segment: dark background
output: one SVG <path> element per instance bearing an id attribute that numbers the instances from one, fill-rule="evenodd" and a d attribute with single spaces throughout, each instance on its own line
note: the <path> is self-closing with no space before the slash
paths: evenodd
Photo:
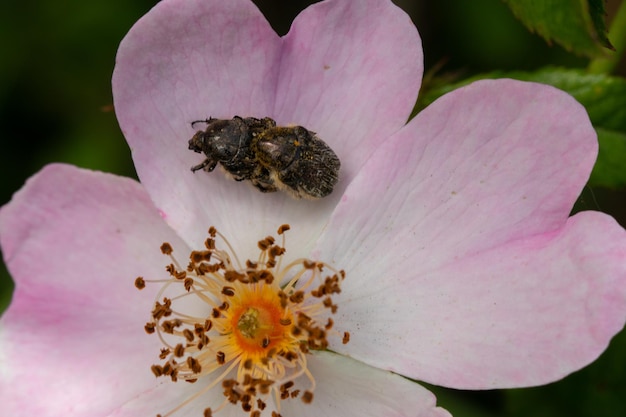
<path id="1" fill-rule="evenodd" d="M 0 205 L 5 204 L 28 177 L 50 162 L 61 161 L 84 167 L 135 177 L 129 150 L 119 129 L 113 112 L 110 81 L 118 44 L 136 20 L 148 11 L 156 2 L 145 0 L 110 0 L 106 2 L 28 0 L 23 2 L 3 2 L 0 6 L 0 37 L 2 60 L 0 67 L 0 179 Z M 411 15 L 422 36 L 426 71 L 440 66 L 440 71 L 468 75 L 494 70 L 533 70 L 548 64 L 584 68 L 588 62 L 528 32 L 500 0 L 406 1 L 395 2 Z M 593 365 L 555 384 L 542 388 L 480 392 L 463 392 L 435 388 L 440 404 L 458 416 L 626 416 L 626 376 L 626 337 L 623 332 L 613 342 L 609 350 Z M 626 226 L 625 192 L 586 187 L 577 208 L 607 211 Z M 313 1 L 285 0 L 281 1 L 257 0 L 257 4 L 280 35 L 286 33 L 294 16 Z M 11 282 L 4 266 L 0 263 L 0 312 L 10 300 Z M 617 0 L 608 3 L 609 12 L 617 6 Z"/>

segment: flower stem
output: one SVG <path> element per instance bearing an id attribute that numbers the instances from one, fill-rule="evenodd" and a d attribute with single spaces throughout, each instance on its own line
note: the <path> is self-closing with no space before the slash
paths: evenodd
<path id="1" fill-rule="evenodd" d="M 610 74 L 618 64 L 622 56 L 626 51 L 626 1 L 623 0 L 610 26 L 609 33 L 612 43 L 615 48 L 615 52 L 611 53 L 610 55 L 597 58 L 591 61 L 588 67 L 588 73 L 597 73 Z"/>

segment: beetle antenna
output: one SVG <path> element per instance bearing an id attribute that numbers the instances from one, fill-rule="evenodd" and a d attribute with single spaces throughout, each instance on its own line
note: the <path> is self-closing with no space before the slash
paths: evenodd
<path id="1" fill-rule="evenodd" d="M 195 124 L 200 123 L 204 123 L 208 125 L 214 119 L 210 118 L 202 120 L 196 120 L 191 122 L 191 127 L 193 128 Z"/>

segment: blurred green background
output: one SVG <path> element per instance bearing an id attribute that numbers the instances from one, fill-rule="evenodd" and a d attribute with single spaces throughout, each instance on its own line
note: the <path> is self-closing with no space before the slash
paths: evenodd
<path id="1" fill-rule="evenodd" d="M 0 154 L 0 205 L 5 204 L 28 177 L 50 162 L 60 161 L 128 176 L 135 176 L 129 151 L 118 127 L 112 107 L 110 80 L 118 44 L 133 23 L 157 2 L 146 0 L 110 0 L 106 2 L 33 0 L 24 2 L 1 2 L 0 7 L 0 37 L 2 57 L 0 68 L 0 111 L 2 147 Z M 450 72 L 466 76 L 492 70 L 533 70 L 549 64 L 584 68 L 588 62 L 528 32 L 500 0 L 479 0 L 407 1 L 395 2 L 411 15 L 422 36 L 426 71 Z M 624 331 L 613 340 L 608 351 L 591 366 L 557 383 L 538 388 L 477 392 L 464 392 L 431 387 L 439 396 L 439 403 L 458 417 L 479 416 L 626 416 L 626 335 Z M 626 226 L 626 193 L 622 190 L 592 189 L 588 187 L 580 198 L 578 209 L 600 210 L 611 214 Z M 294 16 L 313 1 L 286 0 L 282 1 L 255 1 L 279 34 L 286 33 Z M 4 265 L 0 263 L 0 312 L 10 300 L 12 284 Z M 609 16 L 620 2 L 608 1 Z M 619 70 L 623 77 L 626 73 L 623 61 Z"/>

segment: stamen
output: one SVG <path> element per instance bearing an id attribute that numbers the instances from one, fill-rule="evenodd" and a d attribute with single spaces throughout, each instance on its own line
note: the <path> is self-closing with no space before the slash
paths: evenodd
<path id="1" fill-rule="evenodd" d="M 330 317 L 338 308 L 331 297 L 339 292 L 345 273 L 324 263 L 300 258 L 281 268 L 281 262 L 286 250 L 285 233 L 291 226 L 284 224 L 276 232 L 281 236 L 280 245 L 269 235 L 256 243 L 260 251 L 258 259 L 241 264 L 231 245 L 214 227 L 210 228 L 203 249 L 191 251 L 185 268 L 174 255 L 174 248 L 167 242 L 160 246 L 161 252 L 170 258 L 166 268 L 170 278 L 165 280 L 148 280 L 142 277 L 136 277 L 135 286 L 142 290 L 148 282 L 162 284 L 145 330 L 149 334 L 157 334 L 163 345 L 158 357 L 163 362 L 150 367 L 155 377 L 167 377 L 175 382 L 205 383 L 196 393 L 161 417 L 171 417 L 192 401 L 199 401 L 206 392 L 221 385 L 224 398 L 222 404 L 207 404 L 201 417 L 213 417 L 227 406 L 238 405 L 251 417 L 261 417 L 269 401 L 276 402 L 271 417 L 280 417 L 281 401 L 299 397 L 305 405 L 313 401 L 316 382 L 308 367 L 307 357 L 312 351 L 328 349 L 328 333 L 339 336 Z M 305 376 L 309 386 L 296 387 L 300 376 Z M 344 332 L 342 342 L 349 343 L 350 333 Z M 222 240 L 227 249 L 220 249 L 215 238 Z M 323 275 L 326 269 L 331 275 Z"/>

